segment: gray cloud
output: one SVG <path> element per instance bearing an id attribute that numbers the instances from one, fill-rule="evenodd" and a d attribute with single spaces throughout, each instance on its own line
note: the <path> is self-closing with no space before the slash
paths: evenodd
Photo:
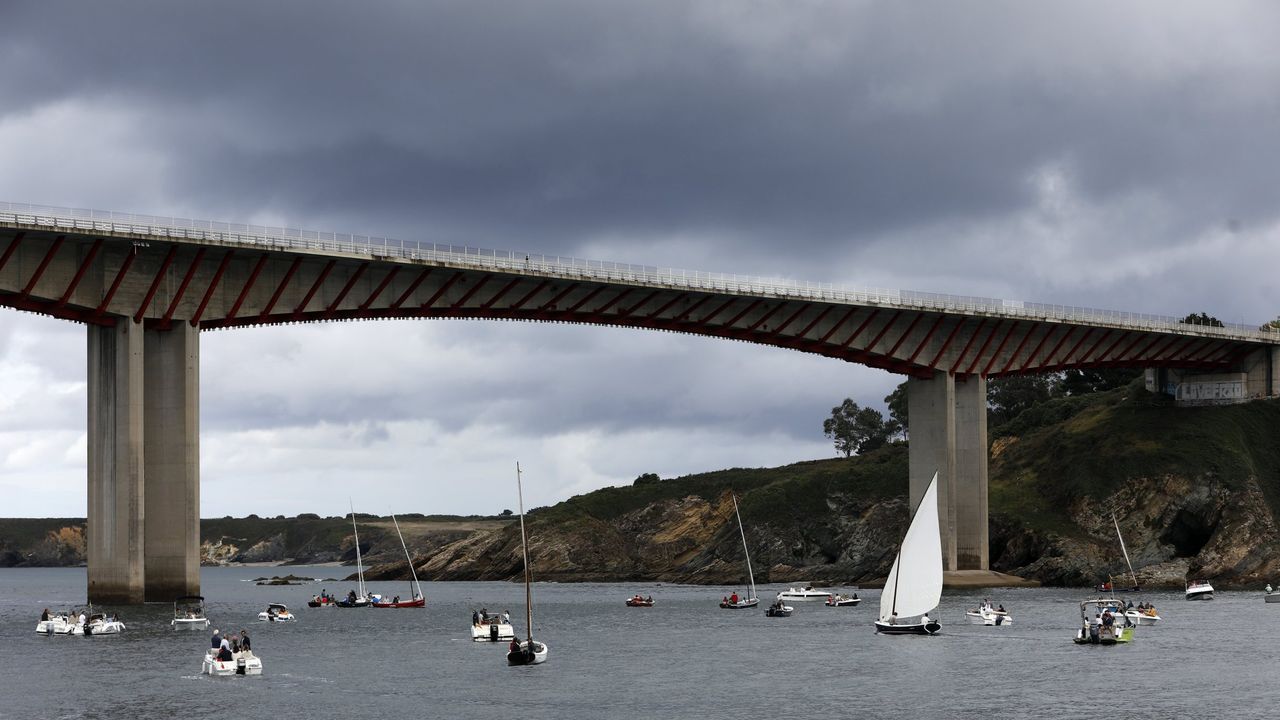
<path id="1" fill-rule="evenodd" d="M 1280 11 L 1266 2 L 1179 9 L 1160 3 L 827 4 L 694 2 L 402 3 L 183 4 L 9 2 L 0 7 L 0 167 L 0 199 L 257 222 L 727 272 L 1014 298 L 1176 315 L 1203 310 L 1237 322 L 1275 317 L 1280 147 L 1276 138 L 1280 57 L 1271 34 Z M 247 478 L 326 476 L 373 466 L 387 478 L 426 461 L 473 480 L 506 470 L 487 457 L 509 444 L 554 467 L 546 499 L 650 471 L 673 472 L 809 457 L 821 446 L 820 417 L 846 395 L 877 405 L 896 377 L 775 349 L 656 333 L 543 325 L 408 322 L 234 331 L 204 335 L 202 382 L 208 512 L 241 511 L 234 489 Z M 75 466 L 83 434 L 83 344 L 79 328 L 2 313 L 0 356 L 11 408 L 0 428 L 0 484 Z M 56 441 L 35 443 L 35 427 L 57 428 Z M 440 489 L 461 512 L 466 496 Z"/>

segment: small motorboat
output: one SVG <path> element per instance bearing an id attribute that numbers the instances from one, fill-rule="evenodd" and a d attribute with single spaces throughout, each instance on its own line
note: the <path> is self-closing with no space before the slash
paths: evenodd
<path id="1" fill-rule="evenodd" d="M 1156 625 L 1161 619 L 1154 606 L 1147 603 L 1143 603 L 1137 606 L 1118 606 L 1110 608 L 1113 614 L 1122 615 L 1135 625 Z"/>
<path id="2" fill-rule="evenodd" d="M 248 675 L 260 675 L 263 669 L 261 659 L 248 650 L 233 652 L 230 660 L 219 660 L 215 649 L 207 649 L 202 664 L 202 673 L 215 676 Z"/>
<path id="3" fill-rule="evenodd" d="M 1266 593 L 1263 600 L 1267 603 L 1280 603 L 1280 589 L 1274 589 L 1269 583 L 1265 588 Z"/>
<path id="4" fill-rule="evenodd" d="M 265 611 L 259 613 L 258 618 L 261 621 L 278 622 L 285 622 L 296 621 L 296 618 L 284 604 L 271 603 Z"/>
<path id="5" fill-rule="evenodd" d="M 800 588 L 792 587 L 778 593 L 777 598 L 783 601 L 800 601 L 800 602 L 824 600 L 830 596 L 829 591 L 815 589 L 810 585 Z"/>
<path id="6" fill-rule="evenodd" d="M 174 615 L 170 625 L 175 628 L 192 628 L 205 629 L 210 625 L 210 621 L 206 617 L 203 603 L 204 599 L 202 596 L 181 596 L 174 601 Z"/>
<path id="7" fill-rule="evenodd" d="M 855 606 L 861 602 L 861 600 L 856 593 L 852 596 L 846 596 L 842 594 L 828 595 L 827 599 L 824 604 L 829 607 L 846 607 Z"/>
<path id="8" fill-rule="evenodd" d="M 88 636 L 118 634 L 125 629 L 125 625 L 115 616 L 108 618 L 105 614 L 91 611 L 83 622 L 78 622 L 71 631 L 72 635 Z"/>
<path id="9" fill-rule="evenodd" d="M 651 596 L 643 597 L 638 594 L 624 600 L 627 607 L 654 607 L 654 601 Z"/>
<path id="10" fill-rule="evenodd" d="M 1117 614 L 1113 609 L 1119 607 L 1119 602 L 1113 598 L 1099 598 L 1080 602 L 1081 625 L 1073 639 L 1074 644 L 1112 645 L 1132 642 L 1136 625 L 1123 614 Z"/>
<path id="11" fill-rule="evenodd" d="M 70 635 L 75 627 L 77 621 L 68 613 L 61 613 L 49 614 L 47 612 L 41 616 L 44 618 L 37 623 L 36 632 L 43 635 Z"/>
<path id="12" fill-rule="evenodd" d="M 498 615 L 482 619 L 478 619 L 472 624 L 471 631 L 473 640 L 477 642 L 496 642 L 509 641 L 515 638 L 514 629 L 508 620 Z"/>
<path id="13" fill-rule="evenodd" d="M 790 617 L 795 608 L 786 605 L 779 599 L 774 602 L 771 606 L 766 609 L 765 614 L 770 617 Z"/>
<path id="14" fill-rule="evenodd" d="M 508 664 L 512 666 L 541 664 L 546 661 L 548 654 L 548 647 L 544 642 L 527 640 L 518 642 L 519 647 L 515 649 L 510 649 L 507 655 Z"/>
<path id="15" fill-rule="evenodd" d="M 987 626 L 1003 626 L 1012 624 L 1012 618 L 1005 610 L 992 608 L 988 604 L 966 612 L 966 617 L 971 624 L 975 624 Z"/>
<path id="16" fill-rule="evenodd" d="M 337 607 L 337 599 L 326 592 L 328 591 L 324 591 L 319 595 L 314 596 L 307 603 L 308 607 L 312 608 L 331 607 Z"/>
<path id="17" fill-rule="evenodd" d="M 1186 585 L 1185 597 L 1187 601 L 1196 600 L 1214 600 L 1214 589 L 1210 583 L 1197 581 L 1193 580 Z"/>

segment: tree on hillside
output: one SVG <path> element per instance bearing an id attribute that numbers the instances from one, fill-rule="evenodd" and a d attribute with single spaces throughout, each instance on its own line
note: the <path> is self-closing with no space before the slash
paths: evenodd
<path id="1" fill-rule="evenodd" d="M 990 412 L 989 424 L 998 425 L 1012 419 L 1028 408 L 1051 399 L 1054 395 L 1054 388 L 1058 378 L 1056 374 L 1038 374 L 1036 375 L 1017 375 L 991 379 L 988 383 L 988 405 Z"/>
<path id="2" fill-rule="evenodd" d="M 889 438 L 890 432 L 881 413 L 873 408 L 862 408 L 847 397 L 841 405 L 833 408 L 830 417 L 824 420 L 823 427 L 824 434 L 833 439 L 836 450 L 846 457 L 876 449 L 884 445 Z"/>
<path id="3" fill-rule="evenodd" d="M 1220 320 L 1203 312 L 1199 313 L 1191 313 L 1178 322 L 1185 324 L 1204 325 L 1218 327 L 1224 327 L 1224 323 Z"/>
<path id="4" fill-rule="evenodd" d="M 1143 373 L 1142 369 L 1086 369 L 1082 370 L 1069 370 L 1063 373 L 1054 388 L 1054 396 L 1075 396 L 1104 391 L 1126 386 Z"/>
<path id="5" fill-rule="evenodd" d="M 1267 323 L 1266 323 L 1260 327 L 1260 330 L 1267 331 L 1280 331 L 1280 316 L 1278 318 Z"/>
<path id="6" fill-rule="evenodd" d="M 893 425 L 891 436 L 899 435 L 905 439 L 909 433 L 908 414 L 908 408 L 907 381 L 903 381 L 896 387 L 892 393 L 884 398 L 889 414 L 889 423 Z"/>

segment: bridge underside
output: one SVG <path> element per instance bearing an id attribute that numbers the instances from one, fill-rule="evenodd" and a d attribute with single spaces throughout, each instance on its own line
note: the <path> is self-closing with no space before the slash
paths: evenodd
<path id="1" fill-rule="evenodd" d="M 525 259 L 440 254 L 418 257 L 290 247 L 285 240 L 191 240 L 133 232 L 60 231 L 0 218 L 0 305 L 83 323 L 88 327 L 89 389 L 89 598 L 96 602 L 136 602 L 199 593 L 199 331 L 260 325 L 385 318 L 465 318 L 577 323 L 671 331 L 738 340 L 817 354 L 907 375 L 910 411 L 910 496 L 914 507 L 937 470 L 945 565 L 949 569 L 988 568 L 986 378 L 1075 368 L 1142 367 L 1239 374 L 1251 396 L 1275 397 L 1274 370 L 1280 367 L 1280 351 L 1273 340 L 1226 329 L 1075 318 L 1070 312 L 1047 315 L 936 301 L 932 297 L 797 291 L 745 282 L 726 287 L 653 273 L 626 273 Z"/>

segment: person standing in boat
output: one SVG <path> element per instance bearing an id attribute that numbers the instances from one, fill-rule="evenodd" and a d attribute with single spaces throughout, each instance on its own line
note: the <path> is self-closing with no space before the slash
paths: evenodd
<path id="1" fill-rule="evenodd" d="M 729 600 L 730 604 L 737 604 L 739 601 L 739 597 L 736 591 L 731 594 Z"/>
<path id="2" fill-rule="evenodd" d="M 215 629 L 212 636 L 211 641 L 211 648 L 215 650 L 219 649 L 222 643 L 222 639 L 219 629 Z"/>
<path id="3" fill-rule="evenodd" d="M 41 621 L 44 622 L 49 620 L 49 609 L 45 608 L 42 613 Z"/>
<path id="4" fill-rule="evenodd" d="M 504 611 L 502 614 L 502 620 L 504 624 L 510 624 L 510 616 L 509 611 Z"/>
<path id="5" fill-rule="evenodd" d="M 246 629 L 242 629 L 240 632 L 240 647 L 242 651 L 247 652 L 251 651 L 251 644 L 250 637 Z"/>

